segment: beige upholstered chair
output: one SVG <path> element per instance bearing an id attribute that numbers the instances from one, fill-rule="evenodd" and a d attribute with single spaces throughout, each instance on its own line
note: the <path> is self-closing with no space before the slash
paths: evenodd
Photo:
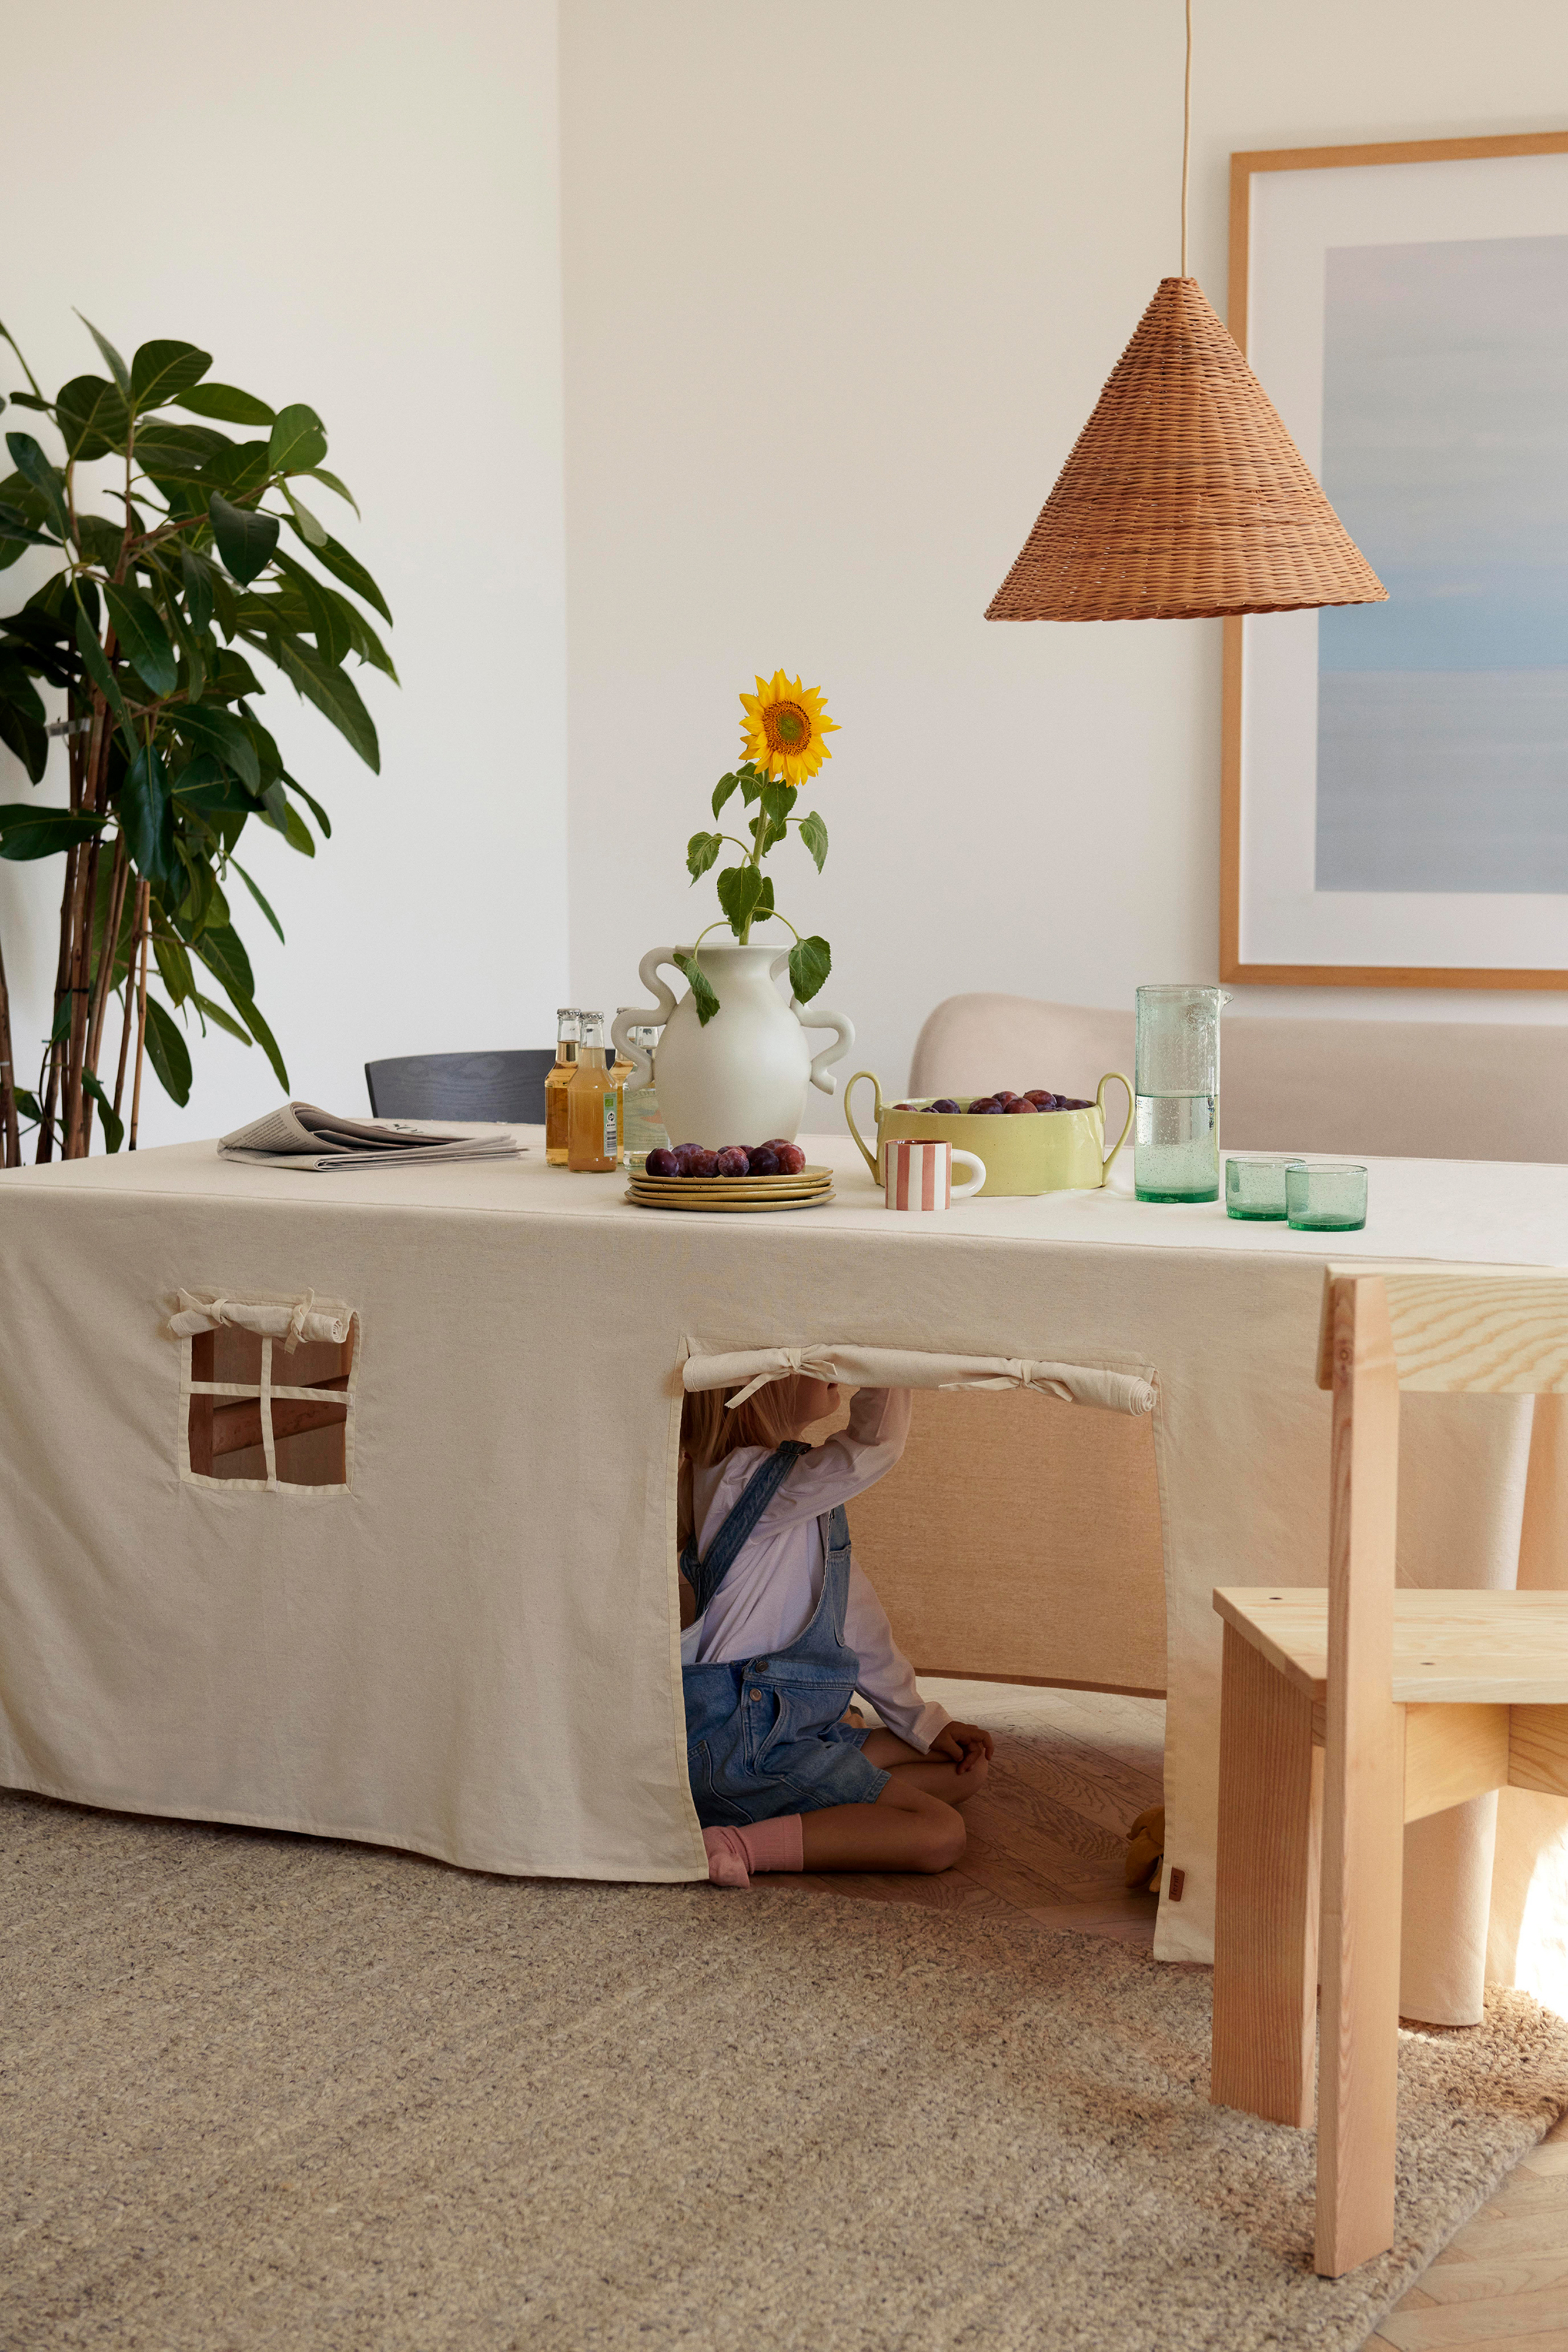
<path id="1" fill-rule="evenodd" d="M 854 1506 L 855 1544 L 911 1659 L 920 1670 L 1145 1692 L 1164 1689 L 1166 1648 L 1162 1539 L 1151 1423 L 1045 1404 L 1030 1395 L 984 1398 L 923 1392 L 900 1471 Z M 1479 1157 L 1568 1161 L 1568 1026 L 1277 1018 L 1227 1013 L 1222 1034 L 1221 1145 L 1375 1156 Z M 1133 1074 L 1134 1013 L 981 993 L 949 998 L 929 1015 L 916 1045 L 908 1086 L 912 1095 L 1042 1084 L 1087 1097 L 1108 1068 Z M 951 1575 L 951 1559 L 964 1549 L 975 1496 L 1008 1492 L 1018 1507 L 987 1558 L 984 1592 Z"/>

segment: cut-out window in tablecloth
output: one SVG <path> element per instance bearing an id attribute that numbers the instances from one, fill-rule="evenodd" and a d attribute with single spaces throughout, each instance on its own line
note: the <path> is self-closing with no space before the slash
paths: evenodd
<path id="1" fill-rule="evenodd" d="M 360 1347 L 359 1318 L 345 1302 L 317 1298 L 313 1293 L 231 1295 L 182 1291 L 168 1328 L 180 1347 L 181 1381 L 178 1466 L 183 1480 L 228 1490 L 347 1492 L 353 1485 L 355 1400 Z"/>

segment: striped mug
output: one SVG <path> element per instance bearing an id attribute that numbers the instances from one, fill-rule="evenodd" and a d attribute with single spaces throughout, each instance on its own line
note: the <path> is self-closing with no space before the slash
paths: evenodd
<path id="1" fill-rule="evenodd" d="M 917 1213 L 945 1213 L 953 1202 L 964 1200 L 978 1192 L 986 1181 L 986 1166 L 976 1153 L 951 1146 L 946 1140 L 889 1139 L 884 1147 L 884 1199 L 888 1209 Z M 967 1162 L 977 1172 L 969 1181 L 955 1186 L 951 1181 L 954 1161 Z"/>

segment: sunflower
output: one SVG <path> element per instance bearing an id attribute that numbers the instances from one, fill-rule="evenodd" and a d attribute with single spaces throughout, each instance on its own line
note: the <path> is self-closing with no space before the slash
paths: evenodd
<path id="1" fill-rule="evenodd" d="M 823 739 L 828 731 L 837 731 L 837 724 L 825 715 L 821 689 L 803 688 L 798 677 L 792 683 L 780 668 L 768 682 L 758 676 L 755 695 L 742 693 L 744 749 L 748 759 L 769 774 L 795 785 L 816 774 L 822 762 L 832 756 Z"/>

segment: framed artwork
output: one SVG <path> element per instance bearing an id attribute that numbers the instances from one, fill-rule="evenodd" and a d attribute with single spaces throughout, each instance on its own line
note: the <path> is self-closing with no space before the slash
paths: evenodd
<path id="1" fill-rule="evenodd" d="M 1344 524 L 1389 591 L 1387 604 L 1235 618 L 1225 622 L 1220 977 L 1252 983 L 1568 989 L 1568 132 L 1232 155 L 1228 326 Z"/>

